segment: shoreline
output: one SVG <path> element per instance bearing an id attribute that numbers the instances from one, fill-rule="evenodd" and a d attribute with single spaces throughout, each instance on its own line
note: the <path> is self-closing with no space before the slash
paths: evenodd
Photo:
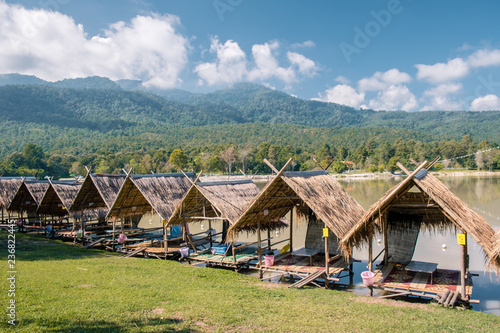
<path id="1" fill-rule="evenodd" d="M 267 182 L 275 177 L 275 175 L 258 175 L 248 176 L 237 174 L 239 175 L 205 175 L 199 178 L 203 181 L 209 182 L 214 181 L 228 181 L 245 180 L 250 179 L 259 182 Z M 474 171 L 470 170 L 466 171 L 446 171 L 443 170 L 439 171 L 432 171 L 431 174 L 437 177 L 482 177 L 487 176 L 489 177 L 500 176 L 500 172 L 496 171 Z M 338 179 L 386 179 L 406 176 L 402 173 L 393 174 L 388 172 L 383 173 L 372 173 L 330 174 L 333 178 Z"/>

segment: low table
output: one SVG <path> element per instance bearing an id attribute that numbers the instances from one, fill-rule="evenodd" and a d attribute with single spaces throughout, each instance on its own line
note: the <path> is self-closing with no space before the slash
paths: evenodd
<path id="1" fill-rule="evenodd" d="M 411 261 L 405 268 L 405 270 L 409 272 L 426 273 L 430 274 L 431 278 L 430 284 L 433 284 L 433 274 L 436 270 L 438 265 L 437 263 L 424 262 L 418 261 Z"/>
<path id="2" fill-rule="evenodd" d="M 309 257 L 310 261 L 310 265 L 312 266 L 312 257 L 320 252 L 320 250 L 318 249 L 311 249 L 305 248 L 301 248 L 297 250 L 295 250 L 290 254 L 294 255 L 303 256 Z"/>

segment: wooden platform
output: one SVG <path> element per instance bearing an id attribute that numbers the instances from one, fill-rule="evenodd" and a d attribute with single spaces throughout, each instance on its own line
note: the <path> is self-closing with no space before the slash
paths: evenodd
<path id="1" fill-rule="evenodd" d="M 336 282 L 340 281 L 340 273 L 344 271 L 349 271 L 349 267 L 353 261 L 352 259 L 346 262 L 342 256 L 339 255 L 330 257 L 328 273 L 326 272 L 325 261 L 325 256 L 322 254 L 317 254 L 313 256 L 288 253 L 276 255 L 273 266 L 266 266 L 264 260 L 262 263 L 262 271 L 266 273 L 274 273 L 270 276 L 264 277 L 263 280 L 269 280 L 275 277 L 289 275 L 294 278 L 305 280 L 301 283 L 295 283 L 292 285 L 300 288 L 310 283 L 319 286 L 314 280 L 327 278 L 329 281 Z"/>
<path id="2" fill-rule="evenodd" d="M 374 280 L 374 286 L 380 287 L 387 291 L 397 293 L 406 292 L 418 296 L 427 296 L 434 299 L 436 295 L 440 296 L 447 292 L 461 291 L 460 272 L 453 270 L 438 269 L 434 272 L 431 283 L 431 278 L 430 274 L 417 272 L 407 271 L 403 265 L 390 264 L 374 271 L 375 275 Z M 465 287 L 466 295 L 472 295 L 472 280 L 469 278 Z"/>
<path id="3" fill-rule="evenodd" d="M 235 255 L 236 261 L 230 250 L 227 255 L 221 254 L 212 254 L 209 248 L 205 250 L 197 253 L 191 253 L 186 259 L 189 261 L 194 261 L 206 263 L 207 265 L 229 267 L 239 269 L 246 267 L 254 266 L 257 261 L 258 261 L 258 257 L 255 249 L 247 249 L 240 251 Z"/>

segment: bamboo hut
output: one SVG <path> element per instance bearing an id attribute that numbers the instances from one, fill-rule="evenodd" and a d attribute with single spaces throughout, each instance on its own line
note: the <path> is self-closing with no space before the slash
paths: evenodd
<path id="1" fill-rule="evenodd" d="M 127 232 L 129 236 L 133 235 L 136 236 L 150 230 L 132 230 L 132 219 L 136 218 L 148 213 L 157 214 L 165 223 L 171 216 L 175 207 L 188 190 L 195 177 L 195 173 L 187 173 L 186 176 L 181 173 L 171 173 L 169 174 L 128 175 L 125 180 L 107 216 L 115 225 L 117 220 L 121 220 L 121 228 L 120 233 Z M 143 239 L 128 239 L 124 247 L 124 249 L 129 250 L 135 255 L 142 254 L 166 257 L 173 252 L 178 252 L 179 247 L 168 248 L 166 239 L 168 238 L 167 231 L 165 227 L 158 228 L 164 230 L 161 239 L 155 238 L 145 243 L 141 243 L 129 246 L 126 245 L 127 243 Z M 130 230 L 125 230 L 125 221 L 130 221 Z"/>
<path id="2" fill-rule="evenodd" d="M 262 190 L 259 194 L 249 205 L 229 230 L 229 237 L 234 239 L 238 233 L 246 229 L 252 229 L 257 232 L 260 242 L 260 231 L 263 225 L 284 218 L 288 213 L 290 222 L 289 227 L 290 234 L 288 252 L 285 247 L 279 255 L 274 258 L 274 264 L 262 262 L 262 253 L 259 245 L 259 267 L 261 274 L 265 272 L 276 272 L 278 276 L 289 275 L 292 279 L 299 278 L 298 282 L 294 286 L 301 287 L 323 277 L 327 287 L 330 281 L 339 281 L 341 272 L 346 271 L 352 262 L 344 260 L 339 251 L 337 240 L 345 236 L 363 215 L 364 211 L 360 204 L 349 195 L 345 191 L 338 182 L 325 171 L 289 172 L 283 172 L 291 161 L 291 158 L 280 172 L 271 165 L 277 175 Z M 296 218 L 305 220 L 308 225 L 305 246 L 301 248 L 295 248 L 293 241 L 293 223 Z"/>
<path id="3" fill-rule="evenodd" d="M 119 191 L 125 180 L 126 174 L 104 174 L 88 173 L 79 190 L 70 208 L 70 214 L 75 220 L 80 220 L 82 224 L 81 229 L 86 233 L 87 230 L 85 226 L 86 222 L 97 221 L 97 225 L 91 226 L 89 234 L 92 232 L 100 233 L 107 227 L 105 218 L 113 204 L 117 196 Z M 76 223 L 74 229 L 76 228 Z"/>
<path id="4" fill-rule="evenodd" d="M 0 177 L 0 207 L 2 211 L 1 220 L 3 224 L 5 221 L 5 211 L 7 211 L 7 217 L 10 221 L 10 211 L 7 210 L 23 182 L 23 178 L 19 177 Z"/>
<path id="5" fill-rule="evenodd" d="M 37 214 L 45 216 L 46 221 L 49 215 L 53 221 L 56 217 L 59 222 L 66 216 L 67 216 L 70 208 L 82 184 L 77 181 L 49 181 L 49 185 L 38 207 Z"/>
<path id="6" fill-rule="evenodd" d="M 12 212 L 17 212 L 22 223 L 24 224 L 24 213 L 26 213 L 28 218 L 35 224 L 37 221 L 37 217 L 36 212 L 43 196 L 49 185 L 48 180 L 30 180 L 24 179 L 7 209 Z M 34 225 L 29 228 L 42 228 L 42 221 L 40 221 L 40 226 L 37 227 Z"/>
<path id="7" fill-rule="evenodd" d="M 259 192 L 258 187 L 250 180 L 202 182 L 196 180 L 183 198 L 177 205 L 174 212 L 168 221 L 166 226 L 183 226 L 183 237 L 194 252 L 188 259 L 212 265 L 231 267 L 238 270 L 249 265 L 252 260 L 256 259 L 254 250 L 248 250 L 249 246 L 255 243 L 236 246 L 234 238 L 229 246 L 222 244 L 225 239 L 229 226 L 234 224 L 238 217 Z M 189 223 L 199 222 L 204 223 L 208 221 L 208 238 L 194 239 L 187 232 Z M 261 227 L 271 229 L 282 226 L 280 221 L 273 221 Z M 222 232 L 215 233 L 211 223 L 216 221 L 222 224 Z M 219 246 L 214 246 L 215 238 L 221 236 Z M 207 247 L 200 249 L 200 245 L 204 245 L 208 242 Z"/>
<path id="8" fill-rule="evenodd" d="M 489 262 L 488 266 L 494 269 L 498 272 L 500 271 L 500 228 L 495 234 L 492 239 L 493 253 Z"/>
<path id="9" fill-rule="evenodd" d="M 341 241 L 346 257 L 350 255 L 352 248 L 368 243 L 369 255 L 369 270 L 373 272 L 373 262 L 383 253 L 383 262 L 375 272 L 375 284 L 395 295 L 408 295 L 430 297 L 452 307 L 457 301 L 469 302 L 472 291 L 471 275 L 468 270 L 467 234 L 483 248 L 486 257 L 493 258 L 492 238 L 494 231 L 484 218 L 467 206 L 435 177 L 427 172 L 436 160 L 432 163 L 423 162 L 411 173 L 398 162 L 398 166 L 409 176 L 388 191 L 378 200 Z M 432 230 L 438 232 L 446 230 L 456 231 L 461 250 L 461 271 L 438 270 L 435 263 L 416 262 L 412 260 L 419 230 Z M 372 241 L 375 232 L 382 233 L 384 241 L 384 249 L 373 260 Z"/>

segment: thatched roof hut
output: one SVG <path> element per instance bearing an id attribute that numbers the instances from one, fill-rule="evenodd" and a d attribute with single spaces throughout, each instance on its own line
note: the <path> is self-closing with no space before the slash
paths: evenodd
<path id="1" fill-rule="evenodd" d="M 495 234 L 492 239 L 493 253 L 490 260 L 489 265 L 492 269 L 497 269 L 495 270 L 500 271 L 500 228 Z"/>
<path id="2" fill-rule="evenodd" d="M 182 224 L 185 222 L 191 222 L 205 218 L 216 218 L 227 221 L 232 225 L 243 211 L 259 192 L 258 187 L 250 180 L 239 180 L 235 181 L 195 182 L 175 208 L 174 212 L 168 221 L 167 225 L 170 226 Z"/>
<path id="3" fill-rule="evenodd" d="M 23 182 L 23 178 L 19 177 L 0 177 L 0 209 L 7 209 L 10 205 L 20 187 Z"/>
<path id="4" fill-rule="evenodd" d="M 370 223 L 379 230 L 383 230 L 387 215 L 391 213 L 417 217 L 421 222 L 421 228 L 429 230 L 458 229 L 470 235 L 482 248 L 487 256 L 491 258 L 493 254 L 492 238 L 495 232 L 485 219 L 465 204 L 441 182 L 436 177 L 426 172 L 427 161 L 421 164 L 411 175 L 401 164 L 397 164 L 408 174 L 408 177 L 385 193 L 383 197 L 376 202 L 371 207 L 352 229 L 348 234 L 344 236 L 341 242 L 345 249 L 347 256 L 351 249 L 368 242 L 370 235 Z"/>
<path id="5" fill-rule="evenodd" d="M 325 224 L 333 233 L 339 239 L 345 236 L 363 215 L 364 211 L 360 204 L 347 193 L 336 180 L 325 171 L 284 172 L 284 167 L 273 180 L 269 182 L 249 205 L 230 229 L 229 236 L 233 238 L 241 231 L 247 229 L 257 230 L 258 224 L 264 225 L 280 219 L 295 208 L 297 213 L 302 216 L 313 217 Z"/>
<path id="6" fill-rule="evenodd" d="M 40 202 L 50 183 L 46 180 L 27 180 L 25 179 L 20 186 L 17 192 L 8 207 L 9 211 L 23 212 L 34 213 L 37 209 Z"/>
<path id="7" fill-rule="evenodd" d="M 75 217 L 98 218 L 104 218 L 113 204 L 122 186 L 125 181 L 126 175 L 122 174 L 101 174 L 89 173 L 85 179 L 78 192 L 70 209 L 70 213 Z"/>
<path id="8" fill-rule="evenodd" d="M 51 181 L 50 184 L 41 201 L 38 208 L 38 214 L 42 215 L 63 216 L 67 215 L 70 208 L 82 184 L 76 181 Z"/>
<path id="9" fill-rule="evenodd" d="M 188 190 L 195 177 L 195 173 L 187 173 L 185 177 L 183 173 L 173 173 L 169 174 L 130 175 L 125 180 L 108 214 L 108 218 L 130 217 L 134 216 L 143 215 L 150 212 L 155 212 L 164 220 L 168 220 L 171 216 L 175 207 Z"/>

